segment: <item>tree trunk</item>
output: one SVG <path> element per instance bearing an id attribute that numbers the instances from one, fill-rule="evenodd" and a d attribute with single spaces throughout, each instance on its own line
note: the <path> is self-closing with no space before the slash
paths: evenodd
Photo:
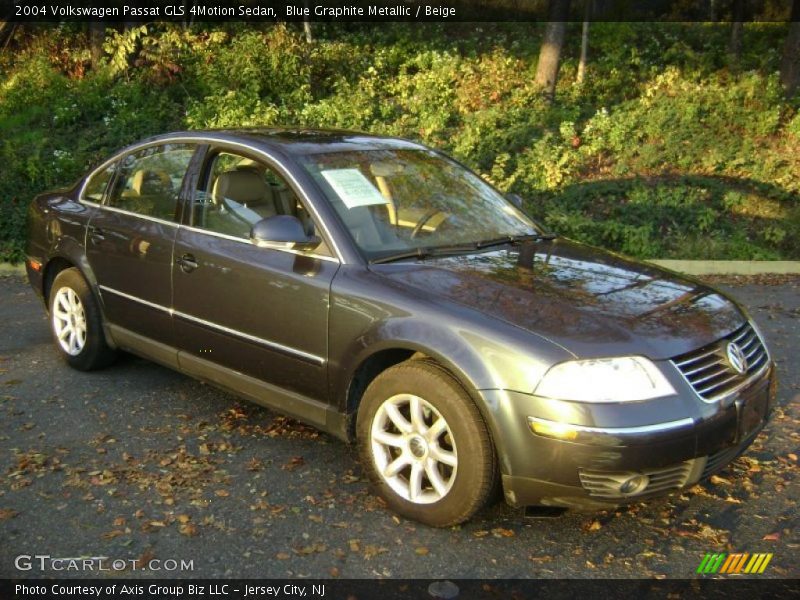
<path id="1" fill-rule="evenodd" d="M 105 40 L 106 26 L 99 22 L 94 21 L 90 23 L 90 36 L 91 58 L 91 65 L 92 69 L 97 69 L 99 66 L 100 60 L 103 54 L 103 44 Z"/>
<path id="2" fill-rule="evenodd" d="M 742 48 L 743 29 L 745 0 L 734 0 L 732 8 L 732 16 L 731 33 L 728 50 L 730 65 L 735 68 L 738 67 L 741 56 Z"/>
<path id="3" fill-rule="evenodd" d="M 591 14 L 591 7 L 593 0 L 585 0 L 585 8 L 584 19 L 582 28 L 581 43 L 581 50 L 576 79 L 576 83 L 580 85 L 584 82 L 588 55 L 589 25 Z"/>
<path id="4" fill-rule="evenodd" d="M 800 86 L 800 0 L 793 0 L 791 16 L 791 22 L 789 25 L 789 31 L 784 45 L 783 56 L 780 71 L 780 78 L 788 96 L 792 96 L 797 91 Z"/>
<path id="5" fill-rule="evenodd" d="M 17 24 L 6 21 L 0 21 L 0 51 L 4 51 L 13 37 Z"/>
<path id="6" fill-rule="evenodd" d="M 303 26 L 305 35 L 305 39 L 308 44 L 314 43 L 312 25 L 307 16 L 305 16 L 303 20 Z M 304 2 L 305 9 L 309 9 L 309 4 L 308 0 Z"/>
<path id="7" fill-rule="evenodd" d="M 546 26 L 544 37 L 540 51 L 535 78 L 535 82 L 545 93 L 550 100 L 554 97 L 560 63 L 560 57 L 564 42 L 566 26 L 569 10 L 570 0 L 550 0 L 548 10 L 548 22 Z"/>

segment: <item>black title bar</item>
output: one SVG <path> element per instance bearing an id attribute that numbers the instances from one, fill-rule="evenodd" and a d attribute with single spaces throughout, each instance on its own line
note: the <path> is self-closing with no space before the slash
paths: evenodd
<path id="1" fill-rule="evenodd" d="M 421 22 L 489 22 L 512 21 L 547 22 L 551 2 L 546 0 L 370 0 L 49 0 L 0 0 L 0 20 L 16 22 L 77 22 L 142 23 L 154 21 L 172 21 L 184 23 L 215 21 L 251 21 L 374 22 L 388 21 Z M 567 9 L 565 18 L 571 21 L 612 21 L 709 21 L 724 22 L 733 20 L 734 11 L 733 0 L 711 0 L 692 2 L 681 0 L 592 0 L 587 13 L 585 0 L 559 0 Z M 792 0 L 745 0 L 743 10 L 737 18 L 743 21 L 787 21 L 800 18 L 792 12 Z"/>

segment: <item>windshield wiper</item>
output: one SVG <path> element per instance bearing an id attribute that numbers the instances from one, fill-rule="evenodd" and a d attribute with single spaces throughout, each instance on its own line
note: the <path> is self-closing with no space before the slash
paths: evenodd
<path id="1" fill-rule="evenodd" d="M 476 242 L 475 246 L 477 249 L 481 249 L 494 246 L 506 244 L 515 244 L 527 241 L 546 241 L 555 239 L 557 236 L 551 233 L 535 233 L 537 234 L 514 235 L 509 235 L 498 238 Z"/>
<path id="2" fill-rule="evenodd" d="M 465 244 L 446 245 L 442 246 L 420 247 L 372 259 L 369 264 L 377 264 L 393 262 L 408 259 L 423 260 L 430 257 L 463 254 L 503 244 L 515 244 L 531 240 L 539 241 L 556 239 L 556 235 L 549 233 L 535 233 L 537 234 L 509 235 L 498 238 Z"/>
<path id="3" fill-rule="evenodd" d="M 370 264 L 379 264 L 414 258 L 421 260 L 435 256 L 443 256 L 459 254 L 473 251 L 478 247 L 474 244 L 462 245 L 437 246 L 425 247 L 418 247 L 411 250 L 396 253 L 376 258 L 369 260 Z"/>

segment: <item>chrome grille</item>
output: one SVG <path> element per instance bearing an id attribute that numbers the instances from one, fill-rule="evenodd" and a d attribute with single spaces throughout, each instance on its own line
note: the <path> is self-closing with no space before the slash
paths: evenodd
<path id="1" fill-rule="evenodd" d="M 740 328 L 717 342 L 671 359 L 700 397 L 708 401 L 714 401 L 728 394 L 752 375 L 760 371 L 768 362 L 768 354 L 762 341 L 753 326 L 749 322 Z M 728 342 L 733 342 L 740 347 L 747 360 L 747 370 L 740 375 L 730 365 L 726 356 L 726 347 Z"/>
<path id="2" fill-rule="evenodd" d="M 690 460 L 674 465 L 658 469 L 647 469 L 635 472 L 616 472 L 580 470 L 579 475 L 582 486 L 593 496 L 608 498 L 631 498 L 648 494 L 681 488 L 687 483 L 695 461 Z M 627 495 L 620 492 L 619 487 L 626 479 L 637 474 L 643 474 L 648 476 L 649 482 L 647 486 L 637 494 Z"/>

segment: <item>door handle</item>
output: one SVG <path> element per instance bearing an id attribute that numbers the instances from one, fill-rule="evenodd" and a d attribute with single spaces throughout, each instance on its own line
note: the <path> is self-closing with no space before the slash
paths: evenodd
<path id="1" fill-rule="evenodd" d="M 105 236 L 104 231 L 100 228 L 95 227 L 91 227 L 89 233 L 89 237 L 92 243 L 98 243 L 105 240 Z"/>
<path id="2" fill-rule="evenodd" d="M 180 257 L 176 262 L 185 273 L 190 273 L 198 267 L 198 263 L 193 255 L 187 253 Z"/>

